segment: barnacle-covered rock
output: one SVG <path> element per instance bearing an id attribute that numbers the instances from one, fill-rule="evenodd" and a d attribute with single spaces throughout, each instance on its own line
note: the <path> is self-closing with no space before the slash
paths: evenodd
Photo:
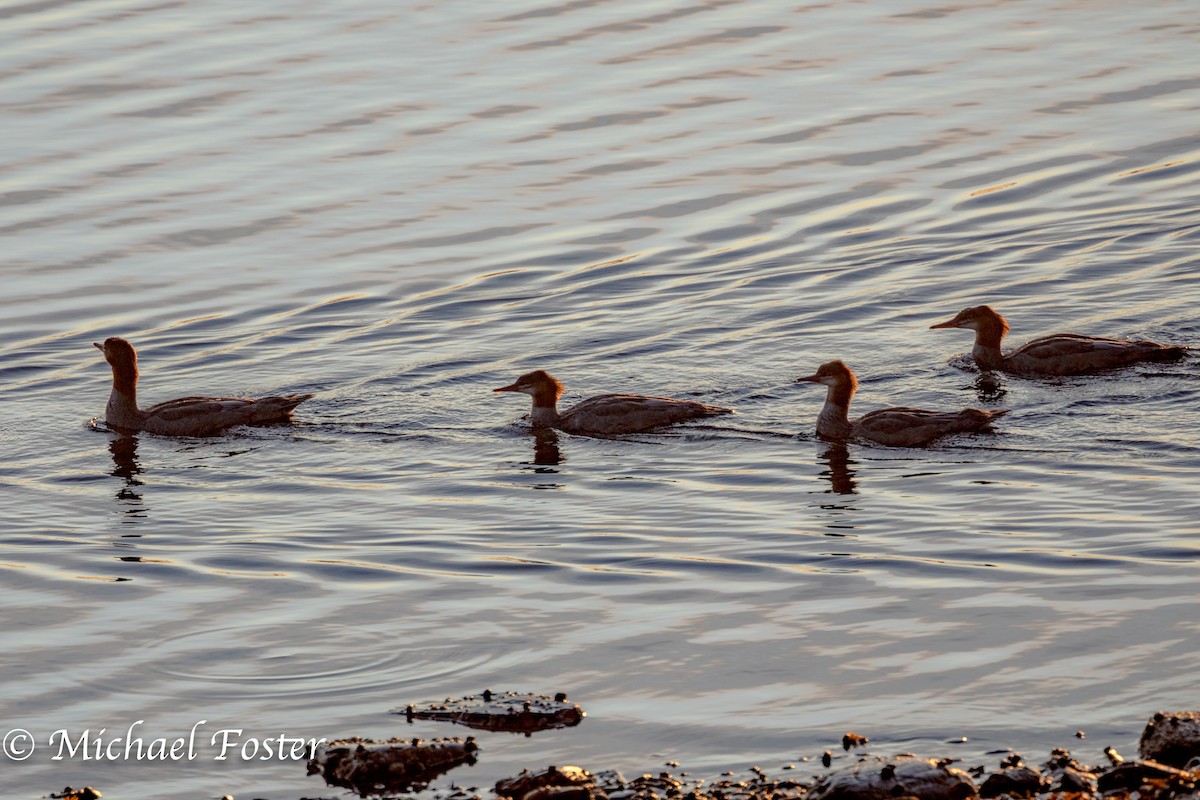
<path id="1" fill-rule="evenodd" d="M 1143 759 L 1155 761 L 1171 766 L 1182 768 L 1194 757 L 1200 756 L 1200 712 L 1163 712 L 1159 711 L 1146 725 L 1139 742 L 1139 751 Z"/>
<path id="2" fill-rule="evenodd" d="M 420 719 L 447 721 L 482 730 L 518 732 L 527 734 L 548 729 L 570 727 L 580 723 L 586 713 L 577 705 L 568 702 L 564 692 L 553 697 L 519 692 L 492 692 L 488 690 L 478 695 L 459 698 L 448 698 L 443 702 L 419 706 L 411 705 L 394 713 L 404 714 L 409 720 Z"/>
<path id="3" fill-rule="evenodd" d="M 900 797 L 915 797 L 921 800 L 965 800 L 978 796 L 975 785 L 968 773 L 932 759 L 922 759 L 910 754 L 903 754 L 888 758 L 873 756 L 864 757 L 854 764 L 825 775 L 818 779 L 807 795 L 810 800 L 893 800 Z"/>
<path id="4" fill-rule="evenodd" d="M 376 740 L 354 737 L 325 743 L 317 747 L 308 763 L 308 774 L 321 774 L 328 784 L 351 789 L 363 796 L 422 789 L 435 778 L 462 764 L 473 764 L 478 748 L 473 737 L 429 740 L 409 739 Z"/>

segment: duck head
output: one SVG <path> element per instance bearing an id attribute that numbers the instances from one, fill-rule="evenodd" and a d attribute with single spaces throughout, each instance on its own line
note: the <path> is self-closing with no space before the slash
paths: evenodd
<path id="1" fill-rule="evenodd" d="M 93 342 L 93 346 L 100 350 L 109 364 L 115 367 L 120 367 L 130 366 L 136 370 L 137 362 L 136 352 L 131 344 L 125 339 L 118 337 L 108 337 L 103 344 Z"/>
<path id="2" fill-rule="evenodd" d="M 930 329 L 964 328 L 986 333 L 999 333 L 1001 337 L 1008 332 L 1009 326 L 1005 318 L 988 305 L 965 308 L 950 320 L 930 326 Z"/>
<path id="3" fill-rule="evenodd" d="M 855 375 L 845 362 L 840 360 L 834 360 L 821 365 L 813 375 L 798 378 L 796 382 L 808 382 L 819 383 L 831 387 L 850 387 L 850 394 L 857 388 L 858 383 Z"/>
<path id="4" fill-rule="evenodd" d="M 524 374 L 518 378 L 510 385 L 494 389 L 493 392 L 515 392 L 529 394 L 532 398 L 535 406 L 553 407 L 564 392 L 564 385 L 543 369 Z"/>

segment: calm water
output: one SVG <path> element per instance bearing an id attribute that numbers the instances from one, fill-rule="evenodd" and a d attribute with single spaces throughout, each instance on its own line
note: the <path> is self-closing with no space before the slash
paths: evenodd
<path id="1" fill-rule="evenodd" d="M 32 730 L 43 748 L 0 778 L 12 798 L 87 782 L 122 798 L 331 795 L 296 763 L 54 763 L 43 741 L 55 729 L 121 731 L 143 718 L 145 736 L 182 736 L 198 720 L 260 736 L 440 736 L 458 731 L 386 715 L 395 706 L 493 687 L 569 692 L 590 714 L 578 729 L 533 738 L 485 737 L 480 765 L 453 775 L 468 786 L 555 762 L 639 772 L 674 757 L 701 774 L 816 755 L 853 728 L 888 750 L 967 756 L 1010 745 L 1034 757 L 1069 741 L 1090 761 L 1109 743 L 1127 754 L 1153 710 L 1196 706 L 1200 558 L 1200 359 L 1084 379 L 979 381 L 963 360 L 970 334 L 926 329 L 966 306 L 989 301 L 1011 318 L 1014 342 L 1061 330 L 1200 344 L 1198 25 L 1192 3 L 1019 3 L 537 2 L 510 4 L 48 1 L 0 6 L 1 153 L 0 483 L 2 727 Z M 90 342 L 123 334 L 140 346 L 145 403 L 193 393 L 317 392 L 291 427 L 239 430 L 215 439 L 117 438 L 87 424 L 104 410 L 111 373 Z M 534 440 L 520 421 L 528 401 L 489 391 L 538 366 L 565 380 L 569 400 L 613 389 L 693 396 L 739 410 L 708 425 L 621 440 Z M 859 411 L 887 404 L 1011 407 L 997 435 L 957 438 L 928 450 L 832 449 L 811 435 L 824 390 L 792 381 L 837 356 L 860 372 Z"/>

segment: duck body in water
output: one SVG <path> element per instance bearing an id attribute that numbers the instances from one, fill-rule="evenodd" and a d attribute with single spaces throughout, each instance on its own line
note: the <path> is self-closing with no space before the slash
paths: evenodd
<path id="1" fill-rule="evenodd" d="M 849 418 L 849 404 L 858 387 L 856 375 L 843 361 L 835 360 L 821 365 L 815 374 L 797 379 L 801 382 L 819 383 L 828 387 L 825 403 L 818 417 L 817 432 L 823 438 L 836 440 L 859 439 L 889 446 L 920 447 L 946 435 L 984 430 L 996 419 L 1006 414 L 1007 410 L 964 409 L 957 412 L 940 412 L 907 407 L 894 407 L 873 411 L 855 420 Z"/>
<path id="2" fill-rule="evenodd" d="M 569 433 L 602 436 L 644 432 L 695 419 L 733 413 L 731 409 L 708 405 L 696 401 L 625 394 L 608 394 L 591 397 L 562 412 L 557 411 L 557 402 L 564 390 L 564 385 L 543 369 L 523 375 L 510 385 L 498 388 L 494 392 L 515 392 L 529 394 L 532 398 L 531 423 L 536 427 L 555 428 Z"/>
<path id="3" fill-rule="evenodd" d="M 105 414 L 105 422 L 111 427 L 127 431 L 142 431 L 154 434 L 176 436 L 211 436 L 237 425 L 264 424 L 289 420 L 294 407 L 313 396 L 309 394 L 293 394 L 252 399 L 247 398 L 184 397 L 141 409 L 137 405 L 137 385 L 139 377 L 136 351 L 126 339 L 111 336 L 103 344 L 92 343 L 103 353 L 113 372 L 113 384 Z"/>
<path id="4" fill-rule="evenodd" d="M 1135 341 L 1070 334 L 1057 334 L 1033 340 L 1005 355 L 1001 349 L 1001 341 L 1010 329 L 1005 318 L 988 305 L 963 309 L 953 319 L 934 325 L 930 329 L 962 328 L 975 330 L 975 341 L 972 351 L 973 360 L 981 370 L 994 370 L 1021 375 L 1064 376 L 1090 373 L 1146 361 L 1172 361 L 1183 357 L 1189 348 L 1142 340 Z"/>

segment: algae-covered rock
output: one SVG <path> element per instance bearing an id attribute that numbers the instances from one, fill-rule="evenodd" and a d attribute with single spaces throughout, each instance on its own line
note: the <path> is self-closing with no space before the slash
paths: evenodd
<path id="1" fill-rule="evenodd" d="M 447 721 L 482 730 L 517 732 L 528 735 L 537 731 L 578 725 L 586 714 L 578 705 L 568 702 L 563 692 L 553 697 L 526 693 L 510 692 L 495 693 L 488 690 L 478 695 L 459 698 L 448 698 L 440 703 L 419 706 L 411 705 L 394 713 L 403 713 L 410 720 L 419 719 Z"/>
<path id="2" fill-rule="evenodd" d="M 812 800 L 893 800 L 900 797 L 915 797 L 921 800 L 965 800 L 978 796 L 974 782 L 966 772 L 949 766 L 944 762 L 928 759 L 922 759 L 910 754 L 903 754 L 888 758 L 867 755 L 856 763 L 820 777 L 806 796 Z"/>
<path id="3" fill-rule="evenodd" d="M 1154 761 L 1174 767 L 1182 768 L 1194 757 L 1200 756 L 1200 712 L 1157 712 L 1147 724 L 1139 742 L 1139 751 L 1143 759 Z"/>
<path id="4" fill-rule="evenodd" d="M 317 748 L 308 764 L 308 774 L 321 774 L 329 785 L 352 789 L 361 796 L 366 796 L 422 789 L 435 778 L 462 764 L 473 764 L 478 748 L 473 737 L 429 740 L 409 739 L 374 740 L 356 737 L 324 743 Z"/>

